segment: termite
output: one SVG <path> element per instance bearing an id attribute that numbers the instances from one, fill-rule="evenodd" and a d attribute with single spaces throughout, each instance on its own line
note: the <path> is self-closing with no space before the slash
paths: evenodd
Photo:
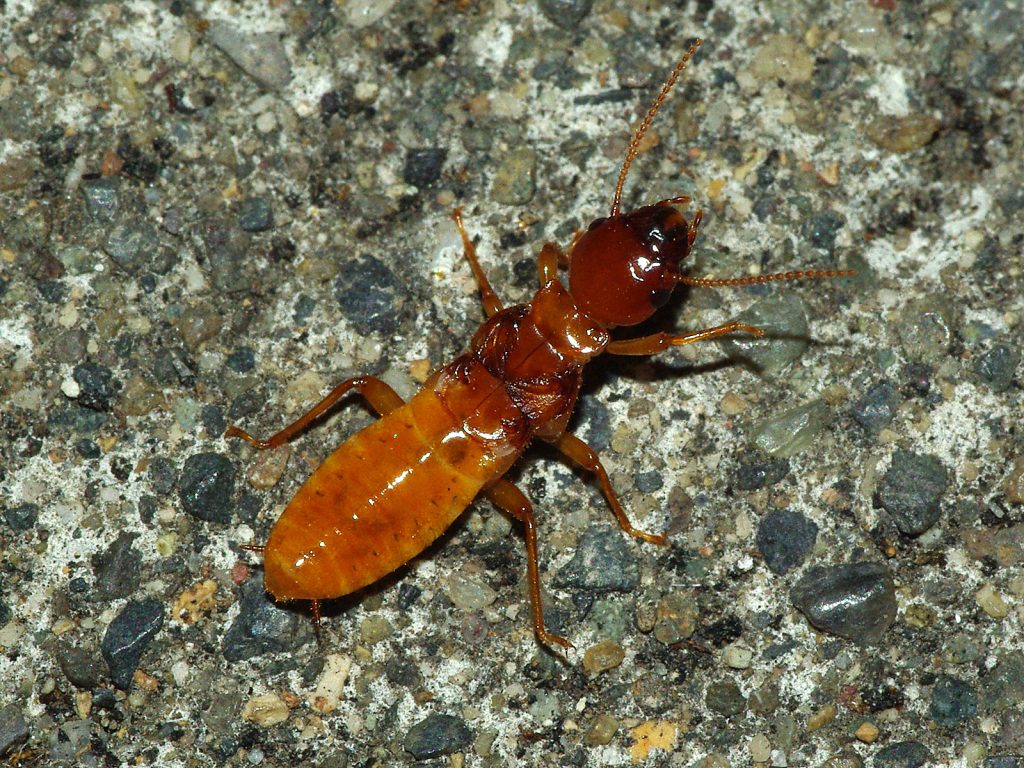
<path id="1" fill-rule="evenodd" d="M 763 336 L 764 330 L 736 321 L 700 330 L 612 340 L 612 329 L 641 324 L 665 304 L 676 285 L 710 287 L 747 285 L 802 278 L 829 278 L 851 274 L 842 270 L 812 270 L 728 279 L 688 277 L 679 270 L 693 247 L 702 212 L 688 219 L 683 209 L 691 200 L 678 196 L 622 214 L 620 206 L 627 175 L 653 119 L 702 41 L 697 39 L 679 61 L 634 133 L 617 180 L 609 216 L 596 220 L 573 241 L 566 255 L 550 241 L 541 248 L 537 264 L 540 285 L 530 302 L 505 308 L 483 271 L 458 209 L 452 215 L 481 295 L 486 320 L 473 337 L 470 350 L 433 374 L 413 398 L 405 403 L 391 387 L 377 378 L 362 375 L 342 382 L 309 411 L 266 441 L 231 425 L 224 436 L 242 438 L 259 449 L 278 448 L 322 417 L 351 389 L 361 394 L 382 418 L 352 436 L 325 459 L 295 495 L 274 526 L 265 545 L 246 547 L 264 554 L 265 588 L 278 601 L 310 601 L 314 620 L 319 620 L 321 602 L 359 591 L 409 562 L 439 537 L 480 494 L 524 525 L 533 630 L 541 644 L 572 647 L 568 640 L 546 629 L 542 610 L 535 515 L 528 497 L 504 476 L 533 439 L 544 440 L 595 477 L 619 525 L 631 537 L 663 545 L 667 536 L 639 530 L 630 522 L 595 451 L 566 428 L 579 394 L 583 367 L 599 354 L 650 355 L 671 347 L 741 333 Z M 559 262 L 568 263 L 568 289 L 558 278 Z"/>

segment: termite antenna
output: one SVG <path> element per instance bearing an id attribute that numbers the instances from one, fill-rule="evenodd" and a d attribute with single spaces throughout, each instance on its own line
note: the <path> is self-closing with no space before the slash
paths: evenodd
<path id="1" fill-rule="evenodd" d="M 702 39 L 698 38 L 681 58 L 659 94 L 654 100 L 647 113 L 635 132 L 626 155 L 624 162 L 619 174 L 611 209 L 611 217 L 619 216 L 622 193 L 629 169 L 638 152 L 639 145 L 641 141 L 668 95 L 690 60 L 702 43 Z"/>
<path id="2" fill-rule="evenodd" d="M 778 281 L 806 279 L 829 279 L 843 277 L 851 277 L 856 274 L 855 270 L 805 270 L 746 277 L 721 279 L 692 277 L 687 275 L 674 275 L 672 279 L 686 285 L 707 288 L 713 287 L 742 286 L 761 284 Z"/>

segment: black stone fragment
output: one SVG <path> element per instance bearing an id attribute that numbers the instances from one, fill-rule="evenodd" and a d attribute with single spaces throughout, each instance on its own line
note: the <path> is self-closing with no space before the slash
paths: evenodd
<path id="1" fill-rule="evenodd" d="M 231 499 L 234 489 L 236 469 L 231 460 L 221 454 L 211 452 L 193 455 L 186 460 L 179 480 L 179 493 L 183 508 L 190 515 L 210 522 L 229 523 L 231 519 Z"/>
<path id="2" fill-rule="evenodd" d="M 830 253 L 834 252 L 836 236 L 845 223 L 845 219 L 840 213 L 830 210 L 825 210 L 811 216 L 803 225 L 803 235 L 814 246 L 825 250 Z"/>
<path id="3" fill-rule="evenodd" d="M 814 545 L 818 531 L 817 525 L 800 513 L 790 510 L 773 510 L 766 515 L 759 524 L 756 536 L 756 544 L 770 570 L 777 575 L 782 575 L 802 564 Z"/>
<path id="4" fill-rule="evenodd" d="M 938 521 L 941 513 L 940 500 L 948 485 L 948 474 L 938 457 L 928 454 L 917 454 L 898 450 L 893 454 L 892 462 L 879 487 L 879 501 L 892 517 L 900 531 L 909 536 L 917 536 L 929 529 Z"/>
<path id="5" fill-rule="evenodd" d="M 401 287 L 393 272 L 375 256 L 363 255 L 336 280 L 335 292 L 342 313 L 362 332 L 371 331 L 383 334 L 392 334 L 399 324 Z"/>
<path id="6" fill-rule="evenodd" d="M 4 510 L 3 515 L 6 524 L 15 532 L 24 532 L 34 527 L 38 519 L 39 510 L 38 505 L 31 503 L 22 503 Z"/>
<path id="7" fill-rule="evenodd" d="M 893 420 L 900 402 L 900 397 L 895 385 L 886 379 L 882 379 L 874 384 L 853 406 L 852 417 L 865 431 L 872 435 L 876 435 Z"/>
<path id="8" fill-rule="evenodd" d="M 422 189 L 434 183 L 440 178 L 447 153 L 445 149 L 437 147 L 413 149 L 407 155 L 403 171 L 403 179 L 406 183 Z"/>
<path id="9" fill-rule="evenodd" d="M 98 686 L 104 673 L 104 667 L 100 656 L 94 652 L 90 652 L 83 648 L 72 646 L 66 646 L 59 649 L 57 653 L 57 661 L 68 680 L 79 690 L 93 690 Z"/>
<path id="10" fill-rule="evenodd" d="M 926 747 L 918 741 L 901 741 L 893 744 L 880 750 L 874 757 L 874 768 L 919 768 L 929 764 L 930 754 Z"/>
<path id="11" fill-rule="evenodd" d="M 242 585 L 239 592 L 239 613 L 224 637 L 222 651 L 226 661 L 235 662 L 267 654 L 293 651 L 313 639 L 311 623 L 300 615 L 277 607 L 265 592 L 262 577 L 251 578 Z"/>
<path id="12" fill-rule="evenodd" d="M 133 675 L 147 646 L 160 629 L 164 619 L 164 608 L 159 601 L 151 599 L 140 601 L 130 601 L 108 627 L 101 644 L 101 652 L 108 665 L 113 683 L 121 690 L 128 690 L 131 684 Z"/>
<path id="13" fill-rule="evenodd" d="M 85 362 L 76 366 L 73 371 L 73 378 L 79 386 L 80 390 L 77 400 L 79 405 L 97 411 L 109 411 L 111 407 L 111 401 L 117 392 L 112 372 L 108 367 L 92 362 Z"/>
<path id="14" fill-rule="evenodd" d="M 130 596 L 140 584 L 142 557 L 132 546 L 138 534 L 124 531 L 104 551 L 93 556 L 92 565 L 96 579 L 93 600 L 103 602 Z"/>
<path id="15" fill-rule="evenodd" d="M 893 581 L 886 566 L 877 562 L 859 562 L 845 565 L 829 567 L 815 567 L 808 570 L 791 591 L 792 602 L 817 629 L 866 645 L 878 642 L 896 618 L 897 606 Z"/>
<path id="16" fill-rule="evenodd" d="M 748 491 L 753 491 L 775 484 L 782 480 L 789 471 L 789 460 L 785 458 L 769 457 L 758 452 L 753 456 L 749 457 L 738 467 L 735 478 L 737 490 Z"/>
<path id="17" fill-rule="evenodd" d="M 746 700 L 738 686 L 733 681 L 713 682 L 707 689 L 705 695 L 705 704 L 711 710 L 727 717 L 739 714 L 746 708 Z"/>
<path id="18" fill-rule="evenodd" d="M 273 227 L 273 211 L 270 202 L 262 197 L 251 197 L 241 201 L 238 210 L 238 222 L 241 229 L 250 232 L 263 232 Z"/>
<path id="19" fill-rule="evenodd" d="M 131 274 L 135 274 L 143 269 L 155 267 L 159 249 L 159 239 L 156 229 L 145 220 L 132 220 L 115 226 L 108 234 L 104 250 L 121 269 Z"/>
<path id="20" fill-rule="evenodd" d="M 1020 362 L 1021 354 L 1019 347 L 1008 344 L 997 344 L 978 358 L 973 368 L 973 373 L 994 392 L 1002 392 L 1010 388 L 1013 382 L 1016 370 Z"/>
<path id="21" fill-rule="evenodd" d="M 471 743 L 473 735 L 463 719 L 454 716 L 434 713 L 410 728 L 404 742 L 404 748 L 418 760 L 423 760 L 439 757 L 463 750 Z"/>
<path id="22" fill-rule="evenodd" d="M 633 590 L 639 584 L 639 569 L 636 559 L 624 537 L 619 529 L 601 525 L 588 528 L 581 537 L 571 560 L 560 569 L 554 581 L 555 586 L 576 588 L 597 592 Z"/>
<path id="23" fill-rule="evenodd" d="M 573 30 L 590 12 L 593 5 L 593 0 L 540 0 L 539 5 L 541 11 L 547 19 L 557 26 L 566 29 Z"/>
<path id="24" fill-rule="evenodd" d="M 95 223 L 108 224 L 115 220 L 120 210 L 120 178 L 116 176 L 83 180 L 79 187 L 84 199 L 87 212 Z"/>
<path id="25" fill-rule="evenodd" d="M 21 703 L 16 701 L 9 704 L 0 709 L 0 757 L 6 756 L 29 738 L 29 732 L 28 727 L 23 715 Z"/>

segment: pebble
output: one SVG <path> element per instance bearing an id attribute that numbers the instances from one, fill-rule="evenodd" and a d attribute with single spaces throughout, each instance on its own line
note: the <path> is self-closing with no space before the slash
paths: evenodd
<path id="1" fill-rule="evenodd" d="M 95 601 L 105 602 L 129 596 L 136 591 L 141 580 L 142 564 L 141 554 L 134 549 L 133 544 L 138 534 L 124 530 L 104 551 L 93 556 L 91 562 L 95 577 L 95 587 L 91 599 Z"/>
<path id="2" fill-rule="evenodd" d="M 786 34 L 776 34 L 768 37 L 757 52 L 751 65 L 751 74 L 759 80 L 772 82 L 780 80 L 788 84 L 805 83 L 810 81 L 814 70 L 814 57 L 804 44 L 796 38 Z"/>
<path id="3" fill-rule="evenodd" d="M 631 592 L 639 583 L 639 567 L 635 555 L 619 529 L 604 525 L 595 525 L 587 529 L 580 538 L 570 561 L 560 568 L 554 581 L 554 585 L 561 588 L 570 587 L 592 592 L 606 592 L 610 591 Z"/>
<path id="4" fill-rule="evenodd" d="M 152 262 L 159 252 L 159 237 L 155 228 L 146 220 L 133 220 L 118 224 L 111 229 L 106 239 L 104 250 L 121 269 L 130 274 L 135 274 L 144 269 L 152 267 Z"/>
<path id="5" fill-rule="evenodd" d="M 31 503 L 23 503 L 5 509 L 3 513 L 3 518 L 9 528 L 16 533 L 24 532 L 33 528 L 36 524 L 38 520 L 39 509 L 38 505 Z"/>
<path id="6" fill-rule="evenodd" d="M 763 734 L 757 734 L 752 737 L 748 743 L 748 748 L 752 761 L 756 763 L 767 763 L 771 757 L 771 743 L 768 737 Z"/>
<path id="7" fill-rule="evenodd" d="M 425 760 L 440 757 L 464 750 L 472 743 L 473 735 L 466 723 L 460 718 L 451 715 L 435 713 L 418 722 L 409 729 L 404 741 L 404 748 L 418 760 Z"/>
<path id="8" fill-rule="evenodd" d="M 938 521 L 941 514 L 940 501 L 948 486 L 948 473 L 938 457 L 930 454 L 919 454 L 898 450 L 893 453 L 891 465 L 882 480 L 878 491 L 880 504 L 889 512 L 900 531 L 909 536 L 918 536 L 928 530 Z"/>
<path id="9" fill-rule="evenodd" d="M 115 396 L 118 385 L 114 380 L 112 371 L 105 366 L 92 362 L 87 362 L 76 365 L 71 374 L 79 389 L 77 401 L 80 406 L 98 411 L 111 411 L 112 401 Z"/>
<path id="10" fill-rule="evenodd" d="M 230 523 L 232 518 L 232 508 L 231 501 L 234 491 L 236 472 L 235 464 L 223 454 L 208 452 L 193 455 L 186 459 L 178 482 L 180 499 L 185 512 L 202 520 L 225 524 Z"/>
<path id="11" fill-rule="evenodd" d="M 67 679 L 79 690 L 90 691 L 98 687 L 105 671 L 105 667 L 100 656 L 93 650 L 88 650 L 83 646 L 60 646 L 57 652 L 58 663 Z"/>
<path id="12" fill-rule="evenodd" d="M 202 266 L 209 274 L 214 287 L 223 293 L 237 293 L 247 290 L 250 286 L 252 261 L 250 251 L 251 236 L 240 228 L 232 226 L 220 218 L 212 217 L 201 222 L 195 229 L 195 235 L 202 247 L 205 258 Z"/>
<path id="13" fill-rule="evenodd" d="M 942 675 L 933 686 L 929 711 L 931 717 L 939 727 L 951 728 L 976 715 L 978 700 L 977 693 L 971 685 L 959 679 L 946 675 Z"/>
<path id="14" fill-rule="evenodd" d="M 27 157 L 13 156 L 4 162 L 0 163 L 0 192 L 13 192 L 25 186 L 30 182 L 35 171 L 34 165 L 31 159 Z"/>
<path id="15" fill-rule="evenodd" d="M 666 645 L 673 645 L 692 636 L 696 630 L 699 610 L 696 600 L 688 593 L 678 591 L 667 594 L 659 600 L 655 610 L 655 621 L 653 631 L 657 641 Z"/>
<path id="16" fill-rule="evenodd" d="M 818 730 L 824 727 L 834 721 L 838 713 L 838 709 L 835 705 L 830 703 L 822 706 L 808 717 L 807 726 L 807 731 L 812 732 Z"/>
<path id="17" fill-rule="evenodd" d="M 27 741 L 29 736 L 29 730 L 22 711 L 22 703 L 17 700 L 4 706 L 0 711 L 0 756 L 6 756 L 13 752 L 15 748 Z"/>
<path id="18" fill-rule="evenodd" d="M 609 714 L 602 712 L 596 716 L 590 728 L 584 738 L 585 743 L 594 746 L 603 746 L 609 744 L 612 740 L 619 727 L 619 722 L 616 718 Z"/>
<path id="19" fill-rule="evenodd" d="M 904 350 L 910 359 L 917 362 L 936 363 L 947 355 L 952 339 L 952 325 L 949 300 L 939 296 L 930 296 L 909 302 L 897 315 L 896 330 Z"/>
<path id="20" fill-rule="evenodd" d="M 903 741 L 888 746 L 876 753 L 873 764 L 874 768 L 919 768 L 923 766 L 930 765 L 931 755 L 925 746 L 919 742 L 913 741 Z"/>
<path id="21" fill-rule="evenodd" d="M 891 423 L 895 416 L 901 399 L 895 385 L 886 379 L 880 379 L 852 406 L 852 417 L 868 434 L 876 436 L 887 426 Z"/>
<path id="22" fill-rule="evenodd" d="M 737 489 L 744 491 L 754 491 L 778 483 L 788 474 L 790 467 L 788 459 L 784 458 L 765 456 L 757 452 L 744 455 L 736 473 L 735 482 Z"/>
<path id="23" fill-rule="evenodd" d="M 291 653 L 312 640 L 313 635 L 309 620 L 301 614 L 277 607 L 265 592 L 261 573 L 246 581 L 240 588 L 238 597 L 239 613 L 225 634 L 222 647 L 223 656 L 231 663 L 271 653 Z"/>
<path id="24" fill-rule="evenodd" d="M 822 764 L 822 768 L 863 768 L 865 762 L 854 752 L 845 750 L 831 757 Z"/>
<path id="25" fill-rule="evenodd" d="M 262 197 L 250 197 L 244 199 L 239 203 L 237 215 L 238 224 L 241 229 L 248 232 L 261 232 L 273 228 L 273 210 L 270 201 Z"/>
<path id="26" fill-rule="evenodd" d="M 537 157 L 534 151 L 524 146 L 507 152 L 501 159 L 494 172 L 490 197 L 496 202 L 503 205 L 525 205 L 533 199 L 536 191 L 535 172 L 536 174 Z"/>
<path id="27" fill-rule="evenodd" d="M 478 611 L 493 603 L 497 597 L 497 592 L 474 575 L 454 573 L 446 581 L 446 594 L 455 606 L 466 612 Z"/>
<path id="28" fill-rule="evenodd" d="M 246 701 L 241 714 L 242 718 L 247 721 L 252 722 L 264 728 L 268 728 L 286 721 L 289 715 L 288 705 L 277 694 L 267 693 L 254 696 Z"/>
<path id="29" fill-rule="evenodd" d="M 361 332 L 370 331 L 390 336 L 397 329 L 401 316 L 403 289 L 394 274 L 382 261 L 371 255 L 362 255 L 339 276 L 335 284 L 335 292 L 341 312 Z"/>
<path id="30" fill-rule="evenodd" d="M 823 631 L 863 644 L 878 643 L 896 618 L 897 608 L 894 585 L 886 564 L 878 562 L 858 562 L 845 565 L 810 568 L 791 590 L 791 598 L 795 606 L 806 615 L 811 624 Z"/>
<path id="31" fill-rule="evenodd" d="M 723 660 L 727 667 L 735 669 L 746 669 L 750 667 L 753 657 L 753 651 L 748 648 L 734 644 L 729 644 L 723 650 Z"/>
<path id="32" fill-rule="evenodd" d="M 709 684 L 705 696 L 705 703 L 708 708 L 717 713 L 729 717 L 743 712 L 746 706 L 746 700 L 738 686 L 733 681 L 722 681 Z"/>
<path id="33" fill-rule="evenodd" d="M 79 188 L 85 202 L 87 212 L 94 222 L 101 224 L 109 224 L 115 221 L 119 213 L 121 205 L 120 195 L 121 189 L 120 177 L 107 177 L 83 180 Z"/>
<path id="34" fill-rule="evenodd" d="M 278 90 L 288 85 L 292 79 L 291 66 L 279 35 L 272 33 L 256 33 L 242 31 L 229 22 L 223 21 L 212 21 L 209 26 L 206 36 L 209 41 L 223 52 L 243 71 L 257 83 L 268 90 Z"/>
<path id="35" fill-rule="evenodd" d="M 101 652 L 108 665 L 112 681 L 119 689 L 127 691 L 131 684 L 133 675 L 146 648 L 162 627 L 164 619 L 164 606 L 154 598 L 140 601 L 129 601 L 107 628 L 101 643 Z"/>
<path id="36" fill-rule="evenodd" d="M 855 738 L 863 743 L 870 744 L 875 742 L 880 734 L 879 728 L 870 721 L 866 721 L 858 726 L 854 734 Z"/>
<path id="37" fill-rule="evenodd" d="M 761 521 L 757 529 L 756 544 L 770 570 L 777 575 L 782 575 L 801 565 L 814 546 L 818 532 L 818 526 L 799 512 L 785 509 L 770 511 Z"/>
<path id="38" fill-rule="evenodd" d="M 867 137 L 879 147 L 894 153 L 905 153 L 914 151 L 928 145 L 941 127 L 941 122 L 930 115 L 917 113 L 905 116 L 882 115 L 874 119 L 866 128 Z"/>
<path id="39" fill-rule="evenodd" d="M 594 676 L 619 666 L 625 658 L 625 652 L 619 644 L 609 640 L 601 642 L 587 649 L 584 654 L 583 663 L 584 670 L 589 676 Z"/>
<path id="40" fill-rule="evenodd" d="M 429 187 L 440 179 L 444 164 L 447 157 L 447 150 L 441 147 L 429 147 L 431 148 L 410 149 L 407 155 L 403 170 L 403 181 L 420 189 Z"/>
<path id="41" fill-rule="evenodd" d="M 559 27 L 569 30 L 576 30 L 578 25 L 591 11 L 593 4 L 593 0 L 539 0 L 539 7 L 544 16 L 552 23 Z"/>
<path id="42" fill-rule="evenodd" d="M 978 605 L 992 618 L 1000 620 L 1005 619 L 1009 614 L 1009 609 L 1001 594 L 990 584 L 985 584 L 975 593 L 975 599 Z"/>
<path id="43" fill-rule="evenodd" d="M 716 341 L 727 356 L 743 364 L 761 376 L 773 377 L 783 372 L 806 352 L 809 346 L 809 328 L 804 304 L 794 293 L 761 299 L 739 314 L 736 319 L 767 331 L 762 339 L 742 334 L 735 334 Z"/>
<path id="44" fill-rule="evenodd" d="M 1020 347 L 1008 344 L 997 344 L 980 356 L 975 363 L 972 370 L 976 377 L 983 382 L 994 392 L 1003 392 L 1009 389 L 1013 383 L 1016 371 L 1021 359 Z"/>
<path id="45" fill-rule="evenodd" d="M 1024 504 L 1024 456 L 1016 459 L 1010 471 L 1002 483 L 1002 489 L 1008 501 L 1014 504 Z"/>
<path id="46" fill-rule="evenodd" d="M 814 400 L 806 404 L 783 411 L 761 422 L 753 428 L 751 435 L 751 443 L 763 453 L 776 458 L 789 458 L 797 455 L 811 446 L 825 425 L 831 413 L 823 400 Z"/>
<path id="47" fill-rule="evenodd" d="M 337 708 L 341 700 L 344 687 L 352 667 L 352 659 L 345 655 L 333 653 L 325 656 L 323 668 L 315 689 L 309 696 L 310 707 L 323 714 L 328 714 Z"/>
<path id="48" fill-rule="evenodd" d="M 846 223 L 845 217 L 836 211 L 826 210 L 815 213 L 806 219 L 801 229 L 803 237 L 813 246 L 824 250 L 831 254 L 835 251 L 835 244 L 838 233 Z"/>

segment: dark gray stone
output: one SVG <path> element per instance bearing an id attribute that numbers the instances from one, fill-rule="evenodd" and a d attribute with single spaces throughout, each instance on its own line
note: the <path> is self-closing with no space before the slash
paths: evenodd
<path id="1" fill-rule="evenodd" d="M 193 455 L 186 460 L 179 480 L 179 493 L 183 508 L 189 514 L 208 522 L 229 523 L 232 517 L 231 500 L 234 490 L 236 471 L 235 465 L 224 455 L 212 452 Z"/>
<path id="2" fill-rule="evenodd" d="M 759 453 L 755 453 L 738 467 L 735 481 L 737 489 L 744 491 L 754 491 L 777 483 L 783 479 L 789 471 L 789 460 L 785 458 L 770 457 Z"/>
<path id="3" fill-rule="evenodd" d="M 891 465 L 880 484 L 879 499 L 883 507 L 889 512 L 900 531 L 909 536 L 917 536 L 929 529 L 938 521 L 941 513 L 940 500 L 948 485 L 948 474 L 938 457 L 928 454 L 916 454 L 900 450 L 893 453 Z"/>
<path id="4" fill-rule="evenodd" d="M 540 9 L 544 16 L 555 25 L 568 30 L 573 30 L 591 11 L 593 4 L 593 0 L 539 0 Z"/>
<path id="5" fill-rule="evenodd" d="M 846 565 L 827 567 L 815 567 L 808 570 L 791 591 L 792 603 L 807 617 L 811 624 L 823 631 L 863 644 L 878 643 L 896 618 L 897 606 L 893 581 L 885 564 L 877 562 L 859 562 Z"/>
<path id="6" fill-rule="evenodd" d="M 86 362 L 78 365 L 74 368 L 72 375 L 80 389 L 77 401 L 80 406 L 98 411 L 109 411 L 111 407 L 111 402 L 116 393 L 116 387 L 111 370 L 103 365 L 91 362 Z"/>
<path id="7" fill-rule="evenodd" d="M 38 519 L 39 510 L 38 505 L 30 503 L 22 503 L 4 510 L 3 515 L 6 524 L 15 532 L 20 533 L 29 530 L 34 527 Z"/>
<path id="8" fill-rule="evenodd" d="M 5 756 L 27 740 L 29 736 L 29 731 L 22 712 L 22 704 L 18 702 L 13 702 L 0 709 L 0 757 Z"/>
<path id="9" fill-rule="evenodd" d="M 87 179 L 82 181 L 80 188 L 86 206 L 86 210 L 94 222 L 102 224 L 112 223 L 117 217 L 121 206 L 120 193 L 120 177 L 106 177 L 105 178 Z"/>
<path id="10" fill-rule="evenodd" d="M 442 148 L 426 148 L 422 149 L 411 149 L 407 155 L 403 171 L 403 179 L 406 183 L 422 189 L 428 187 L 440 178 L 447 155 L 447 151 Z"/>
<path id="11" fill-rule="evenodd" d="M 618 591 L 632 591 L 639 583 L 639 567 L 625 536 L 620 529 L 602 525 L 589 527 L 581 537 L 571 560 L 560 569 L 554 581 L 555 586 L 576 588 L 595 592 Z"/>
<path id="12" fill-rule="evenodd" d="M 96 579 L 93 600 L 104 602 L 129 596 L 136 590 L 140 582 L 142 561 L 141 555 L 133 548 L 133 543 L 139 534 L 124 531 L 108 547 L 105 551 L 94 556 L 91 561 Z"/>
<path id="13" fill-rule="evenodd" d="M 873 764 L 875 768 L 920 768 L 930 763 L 930 754 L 925 746 L 919 742 L 913 741 L 904 741 L 895 743 L 882 749 L 875 755 Z"/>
<path id="14" fill-rule="evenodd" d="M 732 716 L 740 713 L 746 708 L 746 700 L 738 686 L 730 681 L 712 683 L 708 686 L 705 696 L 705 704 L 711 710 L 725 716 Z"/>
<path id="15" fill-rule="evenodd" d="M 140 601 L 130 601 L 108 627 L 101 644 L 101 652 L 110 670 L 111 680 L 119 689 L 128 690 L 131 684 L 133 675 L 146 648 L 161 628 L 164 618 L 164 607 L 159 601 L 151 599 Z"/>
<path id="16" fill-rule="evenodd" d="M 239 228 L 232 226 L 217 217 L 204 220 L 196 229 L 196 235 L 205 256 L 204 267 L 208 270 L 213 286 L 223 293 L 235 293 L 243 291 L 249 287 L 251 276 L 250 235 Z"/>
<path id="17" fill-rule="evenodd" d="M 782 575 L 802 564 L 814 545 L 818 531 L 817 525 L 800 513 L 790 510 L 773 510 L 764 517 L 758 527 L 756 538 L 756 544 L 770 570 L 777 575 Z"/>
<path id="18" fill-rule="evenodd" d="M 895 385 L 888 380 L 882 379 L 874 384 L 853 406 L 852 415 L 855 421 L 867 432 L 872 435 L 876 435 L 893 420 L 901 400 Z"/>
<path id="19" fill-rule="evenodd" d="M 68 680 L 78 689 L 91 691 L 99 685 L 104 672 L 104 666 L 100 656 L 81 647 L 65 646 L 59 649 L 57 653 L 57 661 Z"/>
<path id="20" fill-rule="evenodd" d="M 931 696 L 930 715 L 937 725 L 948 728 L 953 727 L 976 714 L 978 701 L 977 693 L 972 686 L 956 678 L 944 675 L 940 677 L 933 687 Z"/>
<path id="21" fill-rule="evenodd" d="M 250 232 L 263 232 L 273 227 L 273 212 L 271 204 L 267 199 L 260 197 L 250 197 L 241 201 L 238 210 L 238 222 L 241 229 Z"/>
<path id="22" fill-rule="evenodd" d="M 150 266 L 159 253 L 159 239 L 156 229 L 145 220 L 133 220 L 115 226 L 108 234 L 104 248 L 105 251 L 118 266 L 125 271 L 132 274 Z"/>
<path id="23" fill-rule="evenodd" d="M 294 651 L 313 639 L 310 621 L 297 613 L 277 607 L 265 592 L 262 578 L 257 576 L 245 582 L 239 590 L 239 613 L 225 635 L 222 649 L 224 657 L 231 663 L 267 654 Z"/>
<path id="24" fill-rule="evenodd" d="M 443 756 L 458 752 L 468 747 L 474 736 L 463 720 L 455 716 L 435 713 L 430 715 L 410 728 L 404 742 L 404 748 L 418 760 L 424 760 Z"/>
<path id="25" fill-rule="evenodd" d="M 400 318 L 400 306 L 403 292 L 397 279 L 390 269 L 376 257 L 364 255 L 351 264 L 336 282 L 336 293 L 342 313 L 362 332 L 368 330 L 387 335 L 394 332 Z"/>
<path id="26" fill-rule="evenodd" d="M 845 224 L 845 218 L 838 212 L 831 210 L 826 210 L 814 214 L 805 221 L 802 228 L 802 235 L 814 246 L 825 250 L 830 253 L 834 252 L 836 236 Z"/>
<path id="27" fill-rule="evenodd" d="M 1020 362 L 1021 356 L 1019 347 L 1008 344 L 997 344 L 984 354 L 980 356 L 973 367 L 973 371 L 980 380 L 986 383 L 993 392 L 1002 392 L 1010 388 L 1013 382 L 1016 370 Z"/>

